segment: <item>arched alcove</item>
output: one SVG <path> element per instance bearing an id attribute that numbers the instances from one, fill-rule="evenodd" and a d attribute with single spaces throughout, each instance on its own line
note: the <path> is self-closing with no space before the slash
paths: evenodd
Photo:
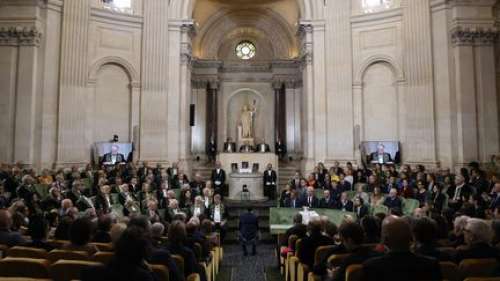
<path id="1" fill-rule="evenodd" d="M 395 140 L 399 140 L 398 127 L 398 101 L 396 80 L 394 76 L 393 68 L 389 63 L 382 61 L 378 61 L 368 66 L 364 73 L 363 77 L 362 100 L 361 104 L 363 116 L 363 139 L 366 141 Z"/>
<path id="2" fill-rule="evenodd" d="M 132 96 L 130 76 L 122 66 L 114 63 L 108 63 L 101 66 L 96 73 L 95 80 L 95 92 L 93 108 L 93 142 L 104 141 L 108 141 L 113 134 L 117 134 L 122 141 L 132 141 L 132 127 L 131 123 L 132 113 Z"/>

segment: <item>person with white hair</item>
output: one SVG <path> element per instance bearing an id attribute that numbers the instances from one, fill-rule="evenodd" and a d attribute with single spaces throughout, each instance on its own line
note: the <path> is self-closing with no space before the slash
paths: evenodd
<path id="1" fill-rule="evenodd" d="M 152 241 L 154 244 L 154 245 L 158 246 L 162 244 L 162 238 L 164 235 L 165 227 L 162 223 L 158 222 L 156 222 L 151 225 L 151 235 Z"/>
<path id="2" fill-rule="evenodd" d="M 453 223 L 453 231 L 450 237 L 451 242 L 450 246 L 455 247 L 462 245 L 465 243 L 464 238 L 464 231 L 463 231 L 467 223 L 468 219 L 470 219 L 470 217 L 462 215 L 463 216 L 460 216 L 456 217 Z"/>
<path id="3" fill-rule="evenodd" d="M 466 246 L 459 248 L 457 252 L 455 261 L 458 263 L 465 259 L 478 259 L 491 258 L 500 259 L 500 251 L 490 245 L 492 240 L 493 236 L 491 225 L 484 220 L 475 218 L 469 218 L 463 230 Z"/>

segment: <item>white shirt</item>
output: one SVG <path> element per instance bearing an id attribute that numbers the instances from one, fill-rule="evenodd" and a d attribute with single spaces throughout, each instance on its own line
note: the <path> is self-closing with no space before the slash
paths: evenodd
<path id="1" fill-rule="evenodd" d="M 221 217 L 220 206 L 215 206 L 214 211 L 214 222 L 217 223 L 221 223 Z"/>
<path id="2" fill-rule="evenodd" d="M 192 214 L 196 217 L 198 217 L 201 213 L 201 208 L 199 207 L 195 207 L 193 213 L 195 214 Z"/>

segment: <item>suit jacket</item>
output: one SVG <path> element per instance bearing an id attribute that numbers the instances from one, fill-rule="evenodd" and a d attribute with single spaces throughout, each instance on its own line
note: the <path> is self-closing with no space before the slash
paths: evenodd
<path id="1" fill-rule="evenodd" d="M 437 260 L 432 258 L 416 255 L 410 252 L 403 252 L 397 253 L 391 252 L 383 256 L 370 259 L 363 263 L 363 280 L 377 281 L 378 280 L 389 281 L 393 280 L 395 281 L 406 280 L 410 281 L 425 280 L 441 280 L 442 278 L 439 264 Z"/>
<path id="2" fill-rule="evenodd" d="M 351 212 L 353 211 L 354 205 L 353 207 L 353 202 L 351 200 L 347 200 L 344 204 L 343 202 L 339 200 L 337 203 L 337 209 L 346 211 Z"/>
<path id="3" fill-rule="evenodd" d="M 103 157 L 101 163 L 102 164 L 109 162 L 109 163 L 112 162 L 112 154 L 110 153 L 105 153 Z M 126 162 L 125 158 L 123 154 L 118 153 L 117 155 L 116 153 L 116 164 L 121 163 L 122 163 Z"/>
<path id="4" fill-rule="evenodd" d="M 267 186 L 272 187 L 276 186 L 277 179 L 277 175 L 275 171 L 273 169 L 269 175 L 269 170 L 264 171 L 263 180 L 264 186 Z"/>
<path id="5" fill-rule="evenodd" d="M 223 186 L 224 186 L 226 179 L 226 175 L 225 171 L 221 168 L 218 173 L 216 168 L 213 170 L 211 175 L 211 179 L 214 185 L 214 187 L 219 188 L 220 188 Z"/>
<path id="6" fill-rule="evenodd" d="M 249 145 L 242 145 L 239 150 L 241 152 L 254 152 L 254 150 L 255 150 L 253 146 Z"/>
<path id="7" fill-rule="evenodd" d="M 303 199 L 302 206 L 308 206 L 310 208 L 319 208 L 320 206 L 320 202 L 319 200 L 316 196 L 312 196 L 310 199 L 309 196 L 307 196 Z"/>
<path id="8" fill-rule="evenodd" d="M 367 215 L 368 215 L 369 211 L 368 207 L 366 205 L 362 205 L 358 207 L 356 207 L 354 208 L 354 212 L 356 212 L 357 218 L 360 219 Z"/>
<path id="9" fill-rule="evenodd" d="M 227 211 L 224 205 L 222 204 L 220 204 L 221 221 L 223 221 L 227 219 Z M 214 221 L 215 207 L 217 206 L 214 204 L 210 206 L 209 215 L 211 220 Z"/>
<path id="10" fill-rule="evenodd" d="M 291 235 L 295 235 L 300 239 L 305 237 L 307 233 L 307 226 L 301 223 L 299 224 L 295 224 L 290 228 L 286 231 L 282 241 L 282 246 L 288 246 L 288 240 Z M 292 245 L 293 248 L 296 245 Z"/>
<path id="11" fill-rule="evenodd" d="M 374 251 L 369 247 L 360 247 L 352 252 L 342 261 L 337 272 L 337 273 L 334 278 L 333 281 L 344 281 L 345 279 L 345 272 L 347 268 L 351 265 L 356 264 L 361 264 L 367 260 L 371 258 L 377 257 L 381 255 L 380 253 Z"/>
<path id="12" fill-rule="evenodd" d="M 390 209 L 398 208 L 398 209 L 402 210 L 402 202 L 400 198 L 398 197 L 393 198 L 389 197 L 387 197 L 384 201 L 383 205 L 384 205 Z"/>
<path id="13" fill-rule="evenodd" d="M 393 162 L 390 154 L 385 152 L 383 154 L 383 163 Z M 370 162 L 377 162 L 378 164 L 378 152 L 373 152 L 375 153 L 371 153 L 370 160 Z"/>
<path id="14" fill-rule="evenodd" d="M 227 152 L 232 153 L 236 152 L 236 143 L 234 142 L 225 142 L 224 145 L 224 152 Z"/>
<path id="15" fill-rule="evenodd" d="M 243 241 L 247 241 L 252 240 L 257 238 L 257 235 L 259 227 L 258 223 L 258 219 L 256 215 L 250 212 L 247 212 L 240 215 L 239 222 L 239 227 L 240 237 Z"/>
<path id="16" fill-rule="evenodd" d="M 302 205 L 302 201 L 297 198 L 293 200 L 290 198 L 286 198 L 284 201 L 284 207 L 289 208 L 300 208 L 304 205 Z"/>
<path id="17" fill-rule="evenodd" d="M 319 207 L 322 208 L 329 208 L 331 209 L 335 208 L 336 203 L 333 197 L 331 196 L 328 198 L 321 198 L 320 200 Z"/>
<path id="18" fill-rule="evenodd" d="M 261 144 L 257 144 L 255 148 L 255 152 L 270 152 L 270 146 L 268 144 L 262 143 Z"/>
<path id="19" fill-rule="evenodd" d="M 312 234 L 303 238 L 300 251 L 298 253 L 298 257 L 301 262 L 309 266 L 309 268 L 313 268 L 315 252 L 318 247 L 328 245 L 333 245 L 334 241 L 329 237 L 325 236 L 320 233 Z"/>
<path id="20" fill-rule="evenodd" d="M 109 196 L 109 206 L 106 199 L 103 194 L 98 194 L 95 199 L 95 208 L 102 213 L 106 214 L 111 212 L 112 206 L 114 203 L 111 194 Z"/>

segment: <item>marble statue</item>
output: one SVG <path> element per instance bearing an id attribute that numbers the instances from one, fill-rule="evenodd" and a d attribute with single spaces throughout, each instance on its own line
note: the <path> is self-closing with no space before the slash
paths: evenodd
<path id="1" fill-rule="evenodd" d="M 253 104 L 253 106 L 248 105 L 244 105 L 242 110 L 241 117 L 241 126 L 242 130 L 241 133 L 242 138 L 253 138 L 254 117 L 255 117 L 256 110 L 255 106 L 256 102 L 254 99 Z"/>

